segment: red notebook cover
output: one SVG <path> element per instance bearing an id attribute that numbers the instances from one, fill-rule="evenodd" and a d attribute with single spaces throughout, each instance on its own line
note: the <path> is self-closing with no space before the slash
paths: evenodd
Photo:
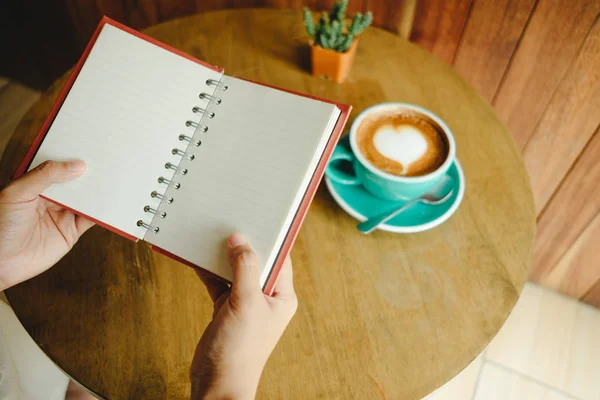
<path id="1" fill-rule="evenodd" d="M 340 115 L 299 207 L 282 246 L 272 268 L 263 290 L 267 295 L 273 293 L 283 262 L 290 251 L 296 237 L 323 175 L 328 161 L 337 143 L 349 116 L 352 107 L 347 105 L 296 92 L 257 82 L 251 82 L 301 96 L 306 97 L 336 105 L 341 111 Z M 61 92 L 56 102 L 21 164 L 15 174 L 15 178 L 25 173 L 35 156 L 48 131 L 84 64 L 104 25 L 109 24 L 114 26 L 146 41 L 218 72 L 223 72 L 222 68 L 210 65 L 187 54 L 115 21 L 107 17 L 103 17 L 79 60 Z M 61 204 L 56 203 L 62 207 L 91 220 L 99 225 L 133 241 L 137 241 L 139 239 L 113 227 Z M 155 246 L 150 246 L 156 251 L 201 271 L 206 274 L 222 280 L 222 278 L 163 249 Z"/>

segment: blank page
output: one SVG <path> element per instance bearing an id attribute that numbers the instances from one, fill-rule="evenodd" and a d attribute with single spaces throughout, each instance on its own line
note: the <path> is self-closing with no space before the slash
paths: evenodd
<path id="1" fill-rule="evenodd" d="M 160 200 L 149 197 L 152 191 L 164 192 L 167 188 L 156 181 L 159 176 L 170 178 L 174 171 L 164 169 L 166 162 L 178 163 L 179 157 L 171 153 L 171 149 L 183 146 L 177 137 L 181 134 L 192 135 L 194 129 L 185 125 L 186 120 L 199 120 L 198 115 L 191 112 L 193 106 L 207 104 L 206 100 L 199 99 L 199 93 L 215 89 L 204 84 L 208 78 L 219 80 L 222 74 L 154 45 L 111 25 L 105 24 L 86 61 L 46 136 L 30 168 L 50 159 L 58 160 L 81 159 L 88 163 L 88 173 L 75 181 L 54 186 L 44 192 L 44 196 L 140 239 L 147 231 L 136 225 L 137 220 L 151 221 L 152 216 L 143 211 L 145 205 L 157 207 Z"/>
<path id="2" fill-rule="evenodd" d="M 161 203 L 161 210 L 168 215 L 163 219 L 156 217 L 154 223 L 161 229 L 155 234 L 149 231 L 145 240 L 231 281 L 232 275 L 226 256 L 226 239 L 230 233 L 239 232 L 246 234 L 258 257 L 261 270 L 260 284 L 264 284 L 339 116 L 341 112 L 335 105 L 291 94 L 235 78 L 224 76 L 222 81 L 229 86 L 226 91 L 219 90 L 214 94 L 222 100 L 219 105 L 212 101 L 208 112 L 214 112 L 214 118 L 204 117 L 201 123 L 209 129 L 204 133 L 199 129 L 194 138 L 201 141 L 200 147 L 190 146 L 188 154 L 182 159 L 181 168 L 187 169 L 187 175 L 176 174 L 176 179 L 181 185 L 180 189 L 171 188 L 168 193 L 174 200 L 172 204 Z M 188 160 L 190 155 L 194 155 L 193 161 Z"/>

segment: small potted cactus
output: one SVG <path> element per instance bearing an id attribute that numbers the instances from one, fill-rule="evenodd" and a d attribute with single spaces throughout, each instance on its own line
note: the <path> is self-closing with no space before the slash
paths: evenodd
<path id="1" fill-rule="evenodd" d="M 358 13 L 353 17 L 351 24 L 347 27 L 346 14 L 348 0 L 339 0 L 334 5 L 330 13 L 322 12 L 317 24 L 315 24 L 311 11 L 304 8 L 304 22 L 306 30 L 311 39 L 310 41 L 312 62 L 312 74 L 317 77 L 326 76 L 338 83 L 342 83 L 347 77 L 355 54 L 358 41 L 358 35 L 372 23 L 372 12 L 364 14 Z"/>

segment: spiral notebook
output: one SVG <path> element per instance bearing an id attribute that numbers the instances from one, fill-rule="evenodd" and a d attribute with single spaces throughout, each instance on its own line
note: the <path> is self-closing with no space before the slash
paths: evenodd
<path id="1" fill-rule="evenodd" d="M 226 237 L 233 232 L 244 232 L 257 254 L 261 270 L 260 283 L 266 293 L 272 292 L 281 265 L 291 246 L 321 178 L 327 161 L 348 117 L 350 107 L 226 75 L 223 71 L 169 47 L 104 17 L 17 174 L 21 174 L 47 160 L 84 159 L 88 165 L 87 173 L 76 181 L 52 186 L 42 196 L 133 240 L 146 240 L 156 250 L 187 264 L 199 267 L 229 282 L 232 277 L 226 256 Z"/>

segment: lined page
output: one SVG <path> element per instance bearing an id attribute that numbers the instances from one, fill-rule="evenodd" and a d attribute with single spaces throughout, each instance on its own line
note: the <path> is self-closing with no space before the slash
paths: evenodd
<path id="1" fill-rule="evenodd" d="M 164 169 L 166 162 L 179 163 L 179 157 L 172 154 L 170 150 L 183 146 L 177 137 L 181 134 L 193 135 L 194 128 L 184 126 L 187 120 L 199 120 L 198 115 L 191 112 L 193 106 L 208 103 L 197 96 L 200 92 L 215 89 L 204 84 L 208 78 L 219 80 L 222 74 L 154 45 L 111 25 L 105 24 L 85 63 L 32 163 L 31 169 L 48 159 L 60 160 L 81 159 L 87 162 L 88 172 L 76 181 L 52 186 L 43 195 L 66 206 L 141 239 L 147 231 L 136 225 L 137 220 L 151 221 L 152 216 L 142 210 L 146 204 L 157 208 L 160 200 L 149 197 L 152 191 L 164 192 L 167 188 L 156 181 L 159 176 L 170 178 L 174 171 Z"/>
<path id="2" fill-rule="evenodd" d="M 145 240 L 231 281 L 231 270 L 226 257 L 226 239 L 232 232 L 243 232 L 256 252 L 261 270 L 260 286 L 265 283 L 271 268 L 340 113 L 334 105 L 310 99 L 230 77 L 224 76 L 222 81 L 229 86 L 227 91 L 217 90 L 216 95 L 222 99 L 221 104 L 211 103 L 209 111 L 215 113 L 214 118 L 203 120 L 209 130 L 204 133 L 198 132 L 196 138 L 201 140 L 201 146 L 188 148 L 195 157 L 192 162 L 184 156 L 181 167 L 188 170 L 187 175 L 175 177 L 182 186 L 178 189 L 170 189 L 168 195 L 174 198 L 173 204 L 161 204 L 161 210 L 167 213 L 167 218 L 154 221 L 160 228 L 159 234 L 147 233 Z"/>

